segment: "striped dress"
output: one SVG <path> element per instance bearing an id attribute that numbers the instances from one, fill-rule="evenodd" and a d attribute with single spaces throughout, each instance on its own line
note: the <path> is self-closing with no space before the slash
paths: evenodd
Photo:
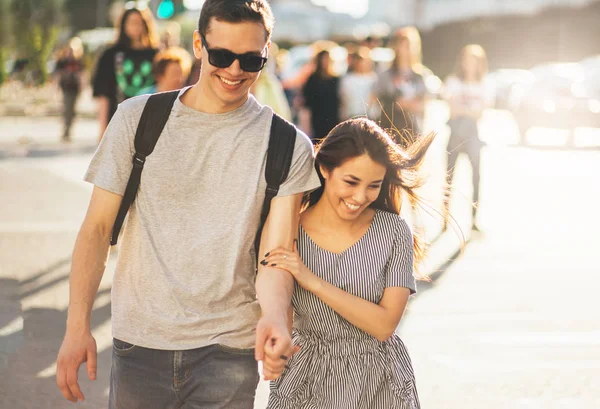
<path id="1" fill-rule="evenodd" d="M 271 382 L 268 409 L 420 409 L 412 366 L 408 353 L 401 339 L 395 333 L 388 341 L 382 342 L 348 322 L 314 295 L 296 284 L 292 301 L 294 309 L 293 341 L 302 348 L 289 360 L 289 366 L 278 380 Z M 301 226 L 298 242 L 298 251 L 308 269 L 318 276 L 341 289 L 374 303 L 379 302 L 386 287 L 406 287 L 415 293 L 415 280 L 413 276 L 413 239 L 408 224 L 399 216 L 391 213 L 378 210 L 370 227 L 360 240 L 340 254 L 328 252 L 315 244 Z"/>

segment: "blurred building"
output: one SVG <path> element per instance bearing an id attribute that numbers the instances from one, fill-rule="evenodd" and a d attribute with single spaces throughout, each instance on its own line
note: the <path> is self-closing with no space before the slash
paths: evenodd
<path id="1" fill-rule="evenodd" d="M 546 8 L 553 7 L 582 7 L 598 0 L 412 0 L 414 4 L 414 24 L 426 29 L 445 23 L 470 19 L 476 17 L 521 14 L 525 15 L 530 14 L 534 14 Z M 371 1 L 383 2 L 386 0 L 372 0 Z M 411 0 L 401 0 L 405 2 Z"/>
<path id="2" fill-rule="evenodd" d="M 369 19 L 381 21 L 393 26 L 413 25 L 420 17 L 419 12 L 422 7 L 423 0 L 369 0 L 369 10 L 366 17 Z"/>

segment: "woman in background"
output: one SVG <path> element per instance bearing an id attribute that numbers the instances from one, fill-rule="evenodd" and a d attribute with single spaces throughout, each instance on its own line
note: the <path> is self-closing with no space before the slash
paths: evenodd
<path id="1" fill-rule="evenodd" d="M 339 92 L 339 78 L 334 75 L 332 62 L 329 50 L 322 50 L 316 55 L 315 62 L 316 67 L 314 72 L 308 79 L 302 90 L 305 106 L 310 111 L 311 137 L 315 143 L 323 139 L 339 122 L 340 99 Z"/>
<path id="2" fill-rule="evenodd" d="M 375 107 L 380 106 L 379 123 L 385 129 L 391 129 L 400 134 L 400 139 L 409 142 L 420 135 L 423 120 L 426 90 L 422 74 L 420 35 L 415 27 L 407 27 L 397 31 L 391 42 L 396 54 L 395 58 L 390 69 L 380 74 L 374 89 L 373 103 Z"/>
<path id="3" fill-rule="evenodd" d="M 473 44 L 464 47 L 460 53 L 454 74 L 447 78 L 445 82 L 444 99 L 448 102 L 450 109 L 450 119 L 448 123 L 450 130 L 450 135 L 447 150 L 448 154 L 447 171 L 448 185 L 451 186 L 453 178 L 455 164 L 460 153 L 465 153 L 470 161 L 472 168 L 473 200 L 472 226 L 473 230 L 479 230 L 476 222 L 479 197 L 480 173 L 480 154 L 482 143 L 479 138 L 478 121 L 487 107 L 491 106 L 494 99 L 493 93 L 484 80 L 487 70 L 487 59 L 485 51 L 481 46 Z M 450 190 L 448 190 L 445 199 L 445 218 L 444 229 L 448 228 L 448 211 L 450 203 Z"/>
<path id="4" fill-rule="evenodd" d="M 158 47 L 158 38 L 155 33 L 153 16 L 148 8 L 139 8 L 131 7 L 125 9 L 119 20 L 118 38 L 115 44 L 103 52 L 98 62 L 93 79 L 93 95 L 98 99 L 98 118 L 100 126 L 99 137 L 101 139 L 108 124 L 116 110 L 118 104 L 131 97 L 138 95 L 142 89 L 152 86 L 156 82 L 152 73 L 152 63 Z"/>
<path id="5" fill-rule="evenodd" d="M 353 63 L 353 70 L 342 77 L 340 85 L 341 109 L 341 119 L 343 120 L 358 116 L 363 116 L 367 115 L 373 86 L 377 80 L 377 76 L 374 71 L 369 49 L 365 47 L 359 47 L 350 57 Z"/>

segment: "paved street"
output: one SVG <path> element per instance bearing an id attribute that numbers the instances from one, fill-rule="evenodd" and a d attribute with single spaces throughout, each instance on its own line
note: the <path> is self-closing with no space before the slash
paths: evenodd
<path id="1" fill-rule="evenodd" d="M 600 409 L 600 309 L 596 298 L 600 283 L 600 188 L 597 180 L 600 173 L 600 151 L 596 148 L 565 151 L 553 146 L 525 148 L 513 145 L 518 139 L 515 126 L 503 112 L 491 112 L 481 127 L 487 144 L 482 154 L 482 178 L 480 222 L 483 232 L 471 235 L 462 255 L 449 264 L 443 261 L 454 254 L 459 240 L 452 231 L 437 238 L 423 270 L 433 272 L 434 282 L 421 284 L 398 330 L 411 353 L 423 409 Z M 68 295 L 68 278 L 72 248 L 87 206 L 91 187 L 81 181 L 95 144 L 96 132 L 94 121 L 83 120 L 76 124 L 73 145 L 66 147 L 55 143 L 61 132 L 58 118 L 31 119 L 0 118 L 0 383 L 0 409 L 69 408 L 73 405 L 63 400 L 55 384 L 55 358 L 64 333 Z M 110 325 L 110 287 L 115 258 L 113 253 L 96 302 L 92 323 L 99 349 L 98 381 L 90 382 L 81 370 L 82 389 L 87 399 L 77 407 L 98 409 L 106 407 L 111 350 Z M 460 160 L 452 210 L 469 236 L 469 168 L 466 161 Z M 427 164 L 432 179 L 423 193 L 439 205 L 439 184 L 443 181 L 445 128 L 438 125 L 439 137 Z M 537 130 L 530 135 L 533 142 L 556 146 L 562 139 L 561 133 Z M 584 130 L 577 134 L 580 146 L 600 141 L 599 132 Z M 268 385 L 261 383 L 255 408 L 265 408 Z M 439 226 L 427 218 L 428 236 L 432 239 L 439 234 Z M 442 111 L 436 111 L 434 123 L 441 123 Z"/>

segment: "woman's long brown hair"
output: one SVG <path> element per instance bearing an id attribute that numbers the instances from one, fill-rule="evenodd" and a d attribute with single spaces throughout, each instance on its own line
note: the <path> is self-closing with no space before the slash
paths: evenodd
<path id="1" fill-rule="evenodd" d="M 145 31 L 142 35 L 142 44 L 147 48 L 158 48 L 159 42 L 156 31 L 154 18 L 149 9 L 128 8 L 124 10 L 118 22 L 118 37 L 116 43 L 118 45 L 122 45 L 127 47 L 131 47 L 132 42 L 125 32 L 125 24 L 129 16 L 134 13 L 137 13 L 141 16 L 144 23 Z"/>
<path id="2" fill-rule="evenodd" d="M 366 154 L 374 161 L 386 167 L 386 174 L 378 197 L 369 207 L 400 214 L 403 199 L 406 194 L 412 207 L 425 203 L 414 190 L 423 185 L 423 180 L 419 175 L 419 169 L 423 162 L 427 151 L 435 137 L 434 133 L 420 137 L 403 147 L 395 142 L 382 128 L 373 121 L 366 118 L 355 118 L 343 122 L 336 126 L 329 134 L 317 147 L 315 164 L 322 186 L 308 195 L 305 199 L 305 204 L 310 207 L 318 202 L 324 191 L 325 181 L 320 171 L 320 166 L 330 171 L 338 167 L 348 160 Z M 419 229 L 414 232 L 414 252 L 415 268 L 425 253 L 425 245 Z"/>

